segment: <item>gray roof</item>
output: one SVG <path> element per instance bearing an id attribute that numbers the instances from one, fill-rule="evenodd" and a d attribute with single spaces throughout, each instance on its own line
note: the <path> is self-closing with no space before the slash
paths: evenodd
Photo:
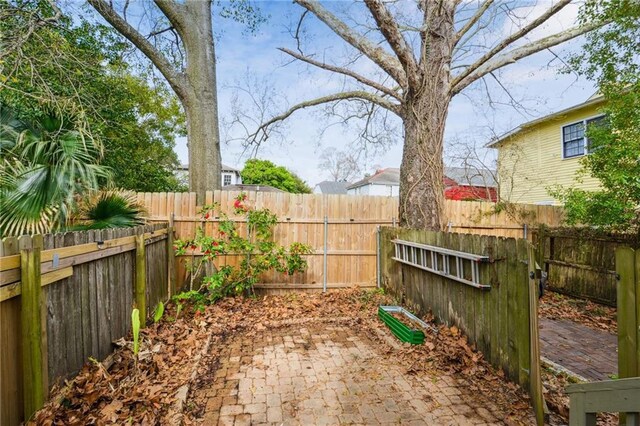
<path id="1" fill-rule="evenodd" d="M 322 194 L 347 194 L 347 188 L 350 184 L 344 181 L 323 181 L 316 185 L 319 189 Z"/>
<path id="2" fill-rule="evenodd" d="M 400 168 L 385 168 L 387 169 L 378 170 L 374 175 L 366 177 L 363 179 L 348 186 L 347 189 L 351 189 L 363 186 L 370 184 L 391 185 L 399 185 L 400 179 Z"/>
<path id="3" fill-rule="evenodd" d="M 445 167 L 444 172 L 445 176 L 454 181 L 460 185 L 466 185 L 486 187 L 496 187 L 495 174 L 493 171 L 485 169 L 454 167 Z M 347 189 L 352 189 L 370 184 L 391 185 L 399 185 L 400 177 L 400 169 L 396 168 L 388 168 L 377 171 L 374 175 L 365 178 L 348 186 Z"/>
<path id="4" fill-rule="evenodd" d="M 461 167 L 444 167 L 444 173 L 446 177 L 454 181 L 459 185 L 465 185 L 485 187 L 496 187 L 495 172 L 490 170 L 471 167 L 467 168 Z"/>
<path id="5" fill-rule="evenodd" d="M 286 192 L 279 189 L 268 185 L 246 184 L 235 184 L 233 185 L 227 185 L 222 187 L 222 190 L 233 191 L 246 191 L 267 192 Z"/>
<path id="6" fill-rule="evenodd" d="M 240 170 L 237 169 L 233 167 L 223 164 L 221 164 L 221 171 L 224 172 L 235 172 L 240 173 Z M 189 164 L 185 163 L 181 164 L 178 168 L 178 170 L 182 170 L 187 171 L 189 170 Z"/>

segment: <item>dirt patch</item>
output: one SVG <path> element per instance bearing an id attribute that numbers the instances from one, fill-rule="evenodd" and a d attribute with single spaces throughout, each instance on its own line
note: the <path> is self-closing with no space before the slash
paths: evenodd
<path id="1" fill-rule="evenodd" d="M 548 291 L 540 301 L 539 308 L 540 316 L 550 319 L 566 319 L 586 326 L 593 329 L 606 331 L 616 335 L 617 331 L 617 314 L 615 308 L 602 305 L 586 300 L 578 299 Z"/>

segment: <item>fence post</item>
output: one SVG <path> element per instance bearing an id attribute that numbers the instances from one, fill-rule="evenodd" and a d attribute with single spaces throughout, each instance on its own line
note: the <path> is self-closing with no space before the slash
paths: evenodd
<path id="1" fill-rule="evenodd" d="M 376 229 L 376 271 L 377 273 L 376 278 L 376 282 L 377 288 L 381 288 L 381 228 L 379 224 Z"/>
<path id="2" fill-rule="evenodd" d="M 19 243 L 21 258 L 21 316 L 23 375 L 24 409 L 24 417 L 28 420 L 44 403 L 45 397 L 43 364 L 42 337 L 42 323 L 41 310 L 43 305 L 41 291 L 41 251 L 43 247 L 43 240 L 42 235 L 36 235 L 32 237 L 24 236 L 20 238 Z"/>
<path id="3" fill-rule="evenodd" d="M 538 425 L 543 426 L 547 409 L 544 398 L 541 376 L 540 354 L 539 343 L 538 308 L 538 283 L 536 279 L 536 264 L 535 266 L 536 252 L 534 246 L 527 242 L 528 253 L 529 297 L 530 359 L 530 382 L 532 403 Z"/>
<path id="4" fill-rule="evenodd" d="M 328 267 L 327 260 L 328 240 L 327 242 L 328 236 L 328 218 L 325 214 L 324 219 L 324 234 L 323 257 L 323 292 L 327 292 L 327 275 Z"/>
<path id="5" fill-rule="evenodd" d="M 167 284 L 168 298 L 170 298 L 176 293 L 175 258 L 175 254 L 173 246 L 174 242 L 174 223 L 175 213 L 172 212 L 170 216 L 169 222 L 169 226 L 167 230 L 167 259 L 168 267 L 167 276 L 168 282 Z"/>
<path id="6" fill-rule="evenodd" d="M 136 236 L 136 269 L 135 292 L 135 302 L 140 314 L 140 320 L 143 325 L 146 321 L 147 316 L 146 303 L 146 262 L 145 241 L 144 228 L 142 228 L 141 233 Z"/>
<path id="7" fill-rule="evenodd" d="M 619 378 L 625 378 L 638 376 L 639 364 L 638 333 L 638 298 L 637 289 L 640 285 L 640 278 L 636 274 L 637 266 L 636 262 L 640 257 L 640 251 L 637 252 L 628 247 L 618 247 L 615 252 L 615 259 L 617 279 L 619 280 L 617 288 L 618 328 L 618 372 Z"/>
<path id="8" fill-rule="evenodd" d="M 636 347 L 635 358 L 636 376 L 640 376 L 640 250 L 636 250 L 635 253 L 635 314 L 635 323 L 634 325 L 636 333 Z M 640 413 L 635 418 L 637 424 L 640 424 Z"/>
<path id="9" fill-rule="evenodd" d="M 537 246 L 537 259 L 536 261 L 541 272 L 546 272 L 545 261 L 545 256 L 546 240 L 545 242 L 546 235 L 544 226 L 539 226 L 537 230 L 533 235 L 535 236 L 535 242 Z"/>

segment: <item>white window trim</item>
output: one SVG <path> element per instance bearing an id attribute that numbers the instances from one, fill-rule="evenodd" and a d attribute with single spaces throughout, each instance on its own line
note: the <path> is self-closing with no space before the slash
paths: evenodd
<path id="1" fill-rule="evenodd" d="M 579 120 L 569 123 L 560 126 L 560 140 L 561 158 L 568 160 L 580 158 L 585 156 L 589 154 L 587 149 L 587 145 L 586 128 L 587 122 L 601 117 L 605 117 L 606 114 L 598 114 L 598 115 L 587 117 L 581 120 Z M 584 151 L 583 154 L 574 156 L 567 157 L 565 156 L 564 141 L 564 128 L 570 126 L 581 123 L 583 123 L 585 135 L 583 137 L 583 147 Z"/>

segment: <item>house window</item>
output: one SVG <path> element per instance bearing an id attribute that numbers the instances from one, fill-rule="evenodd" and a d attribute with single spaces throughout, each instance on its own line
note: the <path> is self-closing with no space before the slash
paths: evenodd
<path id="1" fill-rule="evenodd" d="M 584 155 L 585 147 L 584 122 L 580 122 L 563 127 L 563 152 L 564 158 L 574 157 Z"/>
<path id="2" fill-rule="evenodd" d="M 224 174 L 223 177 L 223 186 L 226 186 L 231 185 L 231 175 L 229 174 Z"/>
<path id="3" fill-rule="evenodd" d="M 600 117 L 593 118 L 586 121 L 587 130 L 588 129 L 589 129 L 591 125 L 600 126 L 607 125 L 607 121 L 605 116 L 598 116 Z M 589 138 L 586 138 L 586 144 L 587 152 L 592 152 L 593 150 L 591 147 L 591 142 L 590 144 Z"/>
<path id="4" fill-rule="evenodd" d="M 594 124 L 599 125 L 604 122 L 606 116 L 601 116 L 586 120 L 585 120 L 562 127 L 563 158 L 569 158 L 581 156 L 588 152 L 589 142 L 585 134 L 585 129 L 589 126 Z"/>

